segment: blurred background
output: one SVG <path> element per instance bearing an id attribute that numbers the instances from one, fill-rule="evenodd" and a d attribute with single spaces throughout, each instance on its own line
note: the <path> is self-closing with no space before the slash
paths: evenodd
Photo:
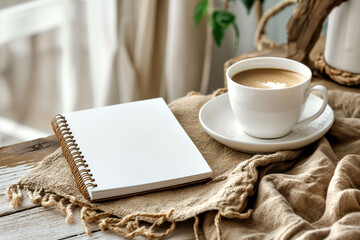
<path id="1" fill-rule="evenodd" d="M 239 40 L 235 47 L 235 35 L 231 28 L 227 30 L 220 47 L 215 44 L 206 17 L 197 27 L 193 20 L 194 10 L 199 0 L 0 0 L 0 146 L 47 136 L 53 134 L 50 125 L 51 117 L 59 113 L 162 96 L 168 103 L 194 90 L 206 94 L 223 86 L 223 64 L 230 58 L 255 50 L 253 40 L 257 22 L 253 7 L 248 13 L 242 0 L 233 1 L 213 0 L 209 1 L 209 11 L 224 8 L 224 3 L 228 4 L 228 11 L 234 14 L 239 31 Z M 292 6 L 270 20 L 266 28 L 267 36 L 279 43 L 286 43 L 286 24 L 296 6 Z M 262 7 L 264 12 L 276 4 L 279 0 L 265 0 Z"/>

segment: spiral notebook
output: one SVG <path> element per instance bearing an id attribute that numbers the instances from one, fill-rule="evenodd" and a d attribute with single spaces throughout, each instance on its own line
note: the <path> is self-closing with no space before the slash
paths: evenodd
<path id="1" fill-rule="evenodd" d="M 162 98 L 152 99 L 85 110 L 81 111 L 59 114 L 54 117 L 51 123 L 56 136 L 62 148 L 64 154 L 71 168 L 79 189 L 87 200 L 92 202 L 160 190 L 205 181 L 211 178 L 212 171 L 208 164 L 168 107 Z"/>

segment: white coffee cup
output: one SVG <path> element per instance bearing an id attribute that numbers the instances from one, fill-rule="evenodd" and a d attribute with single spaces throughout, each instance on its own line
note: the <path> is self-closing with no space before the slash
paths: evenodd
<path id="1" fill-rule="evenodd" d="M 286 135 L 294 128 L 309 123 L 321 115 L 327 106 L 328 100 L 328 92 L 324 86 L 318 85 L 310 88 L 312 73 L 310 69 L 305 65 L 299 62 L 285 58 L 269 57 L 258 57 L 237 62 L 228 68 L 226 72 L 227 83 L 231 107 L 235 116 L 242 127 L 245 133 L 258 138 L 278 138 Z M 304 76 L 306 80 L 296 85 L 288 87 L 276 89 L 270 89 L 249 87 L 239 84 L 231 79 L 237 73 L 248 69 L 267 68 L 290 70 L 300 74 Z M 313 115 L 301 121 L 299 119 L 304 109 L 307 100 L 311 92 L 318 91 L 322 94 L 323 102 L 321 108 Z"/>

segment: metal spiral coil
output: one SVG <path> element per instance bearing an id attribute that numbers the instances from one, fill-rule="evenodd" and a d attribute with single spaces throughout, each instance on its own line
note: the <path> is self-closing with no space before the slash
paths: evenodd
<path id="1" fill-rule="evenodd" d="M 75 178 L 75 180 L 79 189 L 85 198 L 90 201 L 91 200 L 87 188 L 91 186 L 93 187 L 97 186 L 88 166 L 75 140 L 64 116 L 58 114 L 52 119 L 51 123 L 53 130 L 62 149 L 65 157 L 68 163 Z"/>

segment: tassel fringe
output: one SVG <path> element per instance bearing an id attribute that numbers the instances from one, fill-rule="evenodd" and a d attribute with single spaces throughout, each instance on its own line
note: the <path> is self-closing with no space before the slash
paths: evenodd
<path id="1" fill-rule="evenodd" d="M 12 184 L 7 190 L 7 194 L 9 198 L 11 201 L 10 203 L 12 207 L 16 208 L 21 206 L 22 200 L 22 192 L 20 186 L 21 185 Z"/>
<path id="2" fill-rule="evenodd" d="M 74 219 L 73 210 L 75 206 L 81 207 L 81 219 L 84 225 L 87 234 L 91 236 L 91 230 L 88 224 L 93 222 L 97 223 L 102 232 L 107 229 L 111 230 L 127 238 L 131 239 L 137 236 L 143 236 L 149 239 L 161 239 L 167 236 L 173 232 L 176 226 L 175 221 L 171 221 L 169 220 L 175 209 L 170 209 L 167 213 L 163 211 L 157 214 L 136 213 L 127 215 L 122 218 L 114 217 L 109 213 L 93 209 L 76 200 L 73 196 L 69 198 L 61 197 L 55 194 L 47 193 L 42 189 L 31 190 L 29 187 L 18 184 L 12 184 L 7 190 L 7 194 L 14 208 L 21 206 L 22 200 L 22 189 L 24 189 L 32 203 L 41 205 L 44 207 L 56 207 L 65 217 L 65 221 L 68 223 L 73 223 Z M 224 216 L 230 218 L 246 219 L 250 217 L 253 211 L 251 208 L 246 212 L 242 213 L 228 212 L 219 210 L 214 219 L 215 226 L 218 240 L 222 240 L 221 231 L 221 217 Z M 199 216 L 196 214 L 193 228 L 196 240 L 200 240 L 199 231 Z M 170 222 L 172 224 L 163 232 L 153 232 L 156 227 L 161 225 L 166 222 Z M 150 227 L 146 226 L 141 226 L 141 219 L 145 219 L 143 218 L 151 219 L 152 224 Z"/>
<path id="3" fill-rule="evenodd" d="M 199 231 L 199 225 L 198 227 L 199 223 L 199 218 L 196 214 L 195 216 L 195 221 L 193 227 L 194 232 L 195 236 L 195 238 L 196 240 L 200 240 Z"/>
<path id="4" fill-rule="evenodd" d="M 221 231 L 220 225 L 221 221 L 221 213 L 219 210 L 215 217 L 214 221 L 217 234 L 217 238 L 218 240 L 222 240 Z"/>
<path id="5" fill-rule="evenodd" d="M 21 206 L 22 200 L 22 188 L 26 192 L 30 200 L 35 204 L 39 204 L 45 207 L 56 207 L 65 217 L 65 221 L 68 223 L 73 223 L 74 219 L 73 210 L 75 206 L 81 207 L 81 219 L 84 225 L 87 234 L 91 236 L 91 230 L 88 224 L 93 222 L 97 223 L 102 232 L 107 229 L 111 230 L 127 238 L 131 239 L 137 236 L 143 236 L 149 239 L 161 239 L 167 236 L 173 232 L 176 226 L 175 221 L 169 221 L 170 217 L 173 215 L 174 209 L 170 209 L 167 213 L 163 211 L 157 214 L 149 214 L 137 212 L 133 214 L 129 214 L 121 218 L 114 217 L 109 213 L 93 209 L 76 200 L 73 196 L 69 198 L 61 197 L 55 194 L 47 193 L 42 189 L 31 190 L 29 187 L 18 184 L 12 184 L 7 190 L 7 194 L 14 208 Z M 246 212 L 242 213 L 228 212 L 219 210 L 214 219 L 215 226 L 218 240 L 222 240 L 221 231 L 221 217 L 224 216 L 230 218 L 246 219 L 250 217 L 253 211 L 251 208 Z M 196 214 L 193 228 L 196 240 L 200 240 L 199 231 L 199 216 Z M 163 232 L 153 232 L 156 227 L 161 225 L 166 222 L 170 222 L 172 224 Z M 151 219 L 152 224 L 150 227 L 146 226 L 141 226 L 141 219 L 145 219 L 143 218 Z"/>
<path id="6" fill-rule="evenodd" d="M 87 234 L 91 236 L 91 230 L 88 224 L 93 222 L 97 223 L 102 231 L 109 229 L 127 238 L 133 238 L 137 236 L 143 236 L 149 239 L 161 239 L 167 236 L 173 232 L 176 226 L 175 221 L 171 221 L 169 220 L 175 209 L 171 209 L 167 212 L 163 211 L 157 214 L 149 214 L 139 213 L 129 214 L 122 218 L 112 217 L 110 213 L 98 211 L 89 207 L 78 201 L 73 197 L 67 198 L 58 196 L 57 194 L 45 193 L 43 189 L 31 190 L 29 187 L 18 184 L 13 184 L 8 188 L 7 193 L 13 207 L 20 207 L 22 202 L 22 188 L 26 192 L 30 200 L 35 204 L 39 204 L 45 207 L 56 207 L 65 217 L 65 221 L 68 223 L 73 223 L 74 219 L 73 210 L 75 206 L 81 207 L 81 219 L 84 225 Z M 170 222 L 172 224 L 163 232 L 154 232 L 155 228 L 166 222 Z M 140 226 L 141 222 L 140 221 L 145 218 L 151 219 L 152 224 L 150 227 L 146 226 Z"/>

